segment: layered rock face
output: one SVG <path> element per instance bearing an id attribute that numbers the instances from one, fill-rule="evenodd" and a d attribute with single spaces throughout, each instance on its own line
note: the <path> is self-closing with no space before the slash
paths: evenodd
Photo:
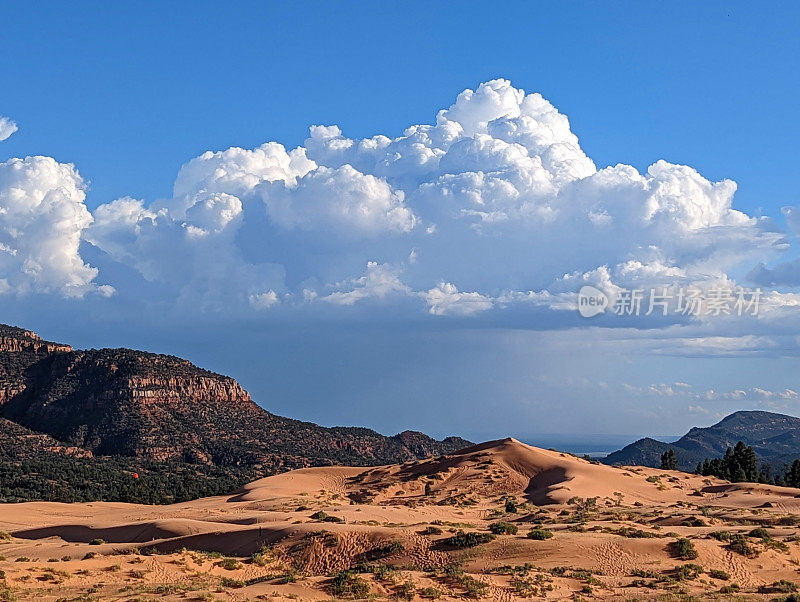
<path id="1" fill-rule="evenodd" d="M 23 391 L 26 385 L 25 373 L 28 368 L 51 354 L 72 352 L 72 347 L 43 340 L 35 333 L 19 328 L 4 325 L 0 325 L 0 406 Z"/>
<path id="2" fill-rule="evenodd" d="M 175 357 L 122 349 L 74 350 L 68 346 L 45 342 L 33 333 L 9 327 L 0 332 L 4 344 L 0 349 L 0 364 L 4 369 L 0 382 L 3 392 L 0 415 L 37 432 L 49 434 L 66 446 L 88 451 L 97 456 L 127 456 L 159 461 L 178 461 L 226 467 L 252 467 L 275 470 L 326 464 L 387 464 L 451 452 L 470 443 L 453 437 L 440 442 L 423 434 L 407 432 L 390 438 L 364 428 L 327 428 L 274 415 L 257 405 L 235 380 L 194 366 L 191 362 Z"/>

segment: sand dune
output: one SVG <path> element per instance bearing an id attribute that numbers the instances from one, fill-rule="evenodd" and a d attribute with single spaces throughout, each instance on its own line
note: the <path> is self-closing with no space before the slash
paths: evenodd
<path id="1" fill-rule="evenodd" d="M 378 597 L 439 594 L 446 599 L 467 595 L 503 600 L 534 596 L 570 600 L 576 595 L 615 598 L 654 598 L 679 591 L 708 596 L 734 584 L 750 598 L 774 599 L 773 582 L 797 580 L 800 561 L 796 512 L 800 509 L 800 490 L 753 484 L 736 484 L 685 473 L 630 467 L 610 467 L 507 439 L 481 444 L 444 457 L 375 468 L 326 467 L 299 470 L 255 481 L 228 495 L 161 507 L 114 503 L 62 504 L 44 502 L 0 505 L 0 530 L 11 535 L 0 547 L 1 593 L 13 590 L 18 597 L 47 600 L 83 595 L 90 589 L 101 599 L 131 599 L 136 594 L 158 593 L 161 599 L 253 599 L 257 597 L 325 599 L 336 593 L 330 574 L 357 566 L 361 572 L 346 577 Z M 677 539 L 688 538 L 698 557 L 677 558 Z M 516 533 L 501 533 L 490 539 L 489 524 L 507 522 Z M 744 546 L 733 546 L 721 531 L 743 535 Z M 526 537 L 532 528 L 551 532 L 547 540 Z M 687 562 L 702 567 L 702 575 L 697 568 L 674 570 Z M 517 512 L 510 512 L 506 501 L 514 500 Z M 450 540 L 462 530 L 467 535 L 460 540 Z"/>

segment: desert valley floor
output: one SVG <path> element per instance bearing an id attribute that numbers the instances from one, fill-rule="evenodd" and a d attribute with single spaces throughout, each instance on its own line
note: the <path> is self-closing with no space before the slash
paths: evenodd
<path id="1" fill-rule="evenodd" d="M 329 467 L 298 470 L 259 480 L 232 494 L 168 506 L 147 506 L 117 503 L 60 504 L 43 502 L 0 505 L 0 600 L 213 600 L 371 598 L 508 600 L 526 598 L 567 599 L 783 599 L 800 579 L 800 490 L 753 484 L 736 484 L 685 473 L 634 467 L 609 467 L 508 439 L 479 445 L 448 456 L 396 465 L 368 468 Z"/>

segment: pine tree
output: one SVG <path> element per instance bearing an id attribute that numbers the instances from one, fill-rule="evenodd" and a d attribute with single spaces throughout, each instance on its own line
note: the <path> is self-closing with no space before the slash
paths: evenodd
<path id="1" fill-rule="evenodd" d="M 676 455 L 673 449 L 669 448 L 661 457 L 661 464 L 660 468 L 663 470 L 678 470 L 678 460 Z"/>

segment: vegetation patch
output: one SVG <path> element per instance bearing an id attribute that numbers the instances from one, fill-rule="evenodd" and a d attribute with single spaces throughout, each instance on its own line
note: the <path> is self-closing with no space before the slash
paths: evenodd
<path id="1" fill-rule="evenodd" d="M 518 533 L 518 528 L 515 524 L 503 521 L 499 521 L 489 525 L 489 529 L 493 534 L 498 535 L 506 535 L 504 534 L 514 535 Z"/>
<path id="2" fill-rule="evenodd" d="M 339 598 L 344 598 L 361 599 L 367 597 L 370 591 L 369 586 L 365 580 L 351 571 L 341 571 L 331 575 L 328 585 L 331 594 Z"/>
<path id="3" fill-rule="evenodd" d="M 759 555 L 759 551 L 751 544 L 747 540 L 745 536 L 737 534 L 738 535 L 732 535 L 729 543 L 727 547 L 733 552 L 749 558 L 754 558 Z"/>
<path id="4" fill-rule="evenodd" d="M 553 532 L 545 529 L 536 528 L 530 530 L 527 535 L 527 538 L 535 540 L 545 540 L 549 539 L 553 537 Z"/>
<path id="5" fill-rule="evenodd" d="M 343 518 L 327 514 L 323 511 L 318 511 L 310 516 L 311 519 L 323 522 L 340 523 L 344 523 L 345 521 Z"/>
<path id="6" fill-rule="evenodd" d="M 477 546 L 492 541 L 495 536 L 491 534 L 484 533 L 459 531 L 453 536 L 442 540 L 442 544 L 456 548 L 468 548 Z"/>
<path id="7" fill-rule="evenodd" d="M 694 545 L 688 538 L 680 538 L 671 544 L 670 549 L 673 556 L 682 560 L 692 560 L 697 558 L 698 554 Z"/>

